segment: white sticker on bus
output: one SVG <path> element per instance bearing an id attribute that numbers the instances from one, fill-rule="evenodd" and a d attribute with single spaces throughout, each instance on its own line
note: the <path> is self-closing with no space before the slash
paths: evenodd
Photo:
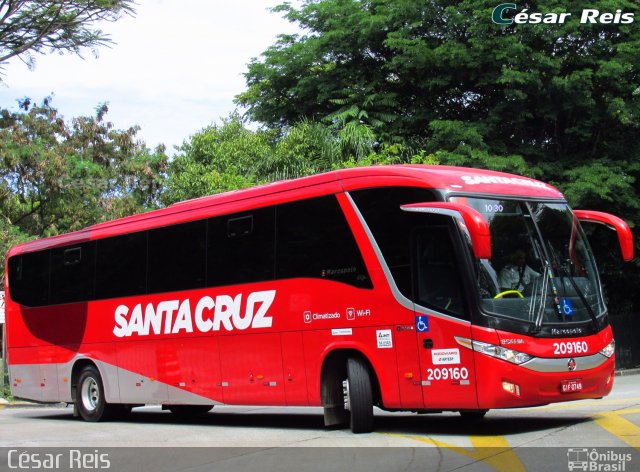
<path id="1" fill-rule="evenodd" d="M 377 348 L 392 348 L 393 346 L 392 337 L 392 333 L 390 329 L 385 330 L 376 330 Z"/>
<path id="2" fill-rule="evenodd" d="M 190 300 L 172 300 L 160 302 L 156 305 L 148 302 L 143 309 L 143 304 L 137 304 L 131 309 L 126 305 L 119 305 L 114 312 L 115 324 L 113 332 L 116 337 L 126 337 L 136 334 L 140 336 L 146 336 L 150 334 L 176 334 L 182 332 L 191 333 L 195 330 L 202 332 L 220 331 L 223 327 L 226 331 L 241 330 L 249 328 L 267 328 L 272 326 L 272 317 L 268 315 L 268 311 L 274 300 L 276 294 L 275 290 L 248 293 L 245 303 L 242 292 L 234 297 L 227 295 L 219 295 L 214 297 L 204 296 L 195 305 L 195 309 L 192 309 Z"/>
<path id="3" fill-rule="evenodd" d="M 434 349 L 431 351 L 432 355 L 432 363 L 435 365 L 460 364 L 460 352 L 458 348 L 453 348 L 451 349 Z"/>
<path id="4" fill-rule="evenodd" d="M 338 329 L 332 329 L 332 336 L 339 336 L 352 335 L 352 329 L 350 328 L 340 328 Z"/>

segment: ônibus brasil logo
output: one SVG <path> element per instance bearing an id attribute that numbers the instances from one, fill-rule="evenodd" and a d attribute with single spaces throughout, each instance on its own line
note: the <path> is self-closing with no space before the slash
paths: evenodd
<path id="1" fill-rule="evenodd" d="M 531 12 L 526 8 L 514 14 L 513 11 L 518 9 L 516 3 L 504 3 L 496 6 L 492 12 L 492 21 L 498 25 L 525 24 L 564 24 L 572 19 L 572 13 L 566 12 Z M 630 24 L 634 22 L 634 13 L 628 12 L 618 9 L 614 12 L 606 12 L 591 8 L 585 8 L 580 14 L 580 24 Z"/>
<path id="2" fill-rule="evenodd" d="M 162 301 L 157 303 L 136 304 L 131 310 L 128 305 L 121 304 L 114 311 L 115 325 L 113 332 L 116 337 L 128 337 L 133 335 L 144 336 L 151 334 L 163 334 L 192 333 L 195 329 L 203 333 L 214 331 L 220 331 L 223 327 L 226 331 L 241 330 L 249 328 L 268 328 L 272 326 L 272 317 L 267 314 L 275 298 L 276 290 L 250 292 L 245 298 L 242 293 L 232 296 L 222 294 L 214 297 L 206 296 L 199 299 L 192 308 L 190 299 Z"/>

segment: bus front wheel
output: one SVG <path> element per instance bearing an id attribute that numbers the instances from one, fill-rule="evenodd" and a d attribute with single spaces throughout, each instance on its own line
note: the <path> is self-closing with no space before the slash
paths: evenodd
<path id="1" fill-rule="evenodd" d="M 109 405 L 106 401 L 104 389 L 100 374 L 96 367 L 92 365 L 88 365 L 82 369 L 79 375 L 76 390 L 76 404 L 78 413 L 83 420 L 90 422 L 96 422 L 105 420 L 109 418 L 113 410 L 113 405 Z"/>
<path id="2" fill-rule="evenodd" d="M 367 433 L 373 430 L 374 417 L 373 412 L 373 395 L 371 377 L 368 367 L 365 362 L 357 358 L 349 358 L 347 362 L 347 378 L 345 388 L 345 394 L 346 406 L 350 413 L 350 428 L 353 433 Z"/>

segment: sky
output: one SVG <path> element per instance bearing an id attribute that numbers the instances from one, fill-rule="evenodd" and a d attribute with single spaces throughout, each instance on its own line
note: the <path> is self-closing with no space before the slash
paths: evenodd
<path id="1" fill-rule="evenodd" d="M 283 19 L 280 13 L 271 13 L 268 9 L 282 2 L 275 0 L 235 0 L 231 2 L 219 0 L 137 0 L 136 17 L 124 17 L 114 23 L 106 23 L 99 25 L 116 44 L 98 49 L 97 59 L 88 50 L 83 53 L 84 59 L 68 54 L 36 55 L 36 69 L 30 70 L 17 58 L 11 59 L 4 70 L 3 82 L 0 86 L 0 107 L 18 111 L 17 99 L 28 97 L 37 102 L 48 96 L 53 96 L 52 104 L 67 120 L 80 115 L 92 115 L 100 103 L 107 102 L 109 106 L 107 117 L 120 130 L 136 124 L 142 128 L 138 135 L 151 149 L 161 143 L 166 145 L 168 152 L 199 130 L 228 116 L 236 107 L 233 103 L 234 96 L 245 90 L 244 74 L 248 63 L 274 43 L 278 34 L 296 32 L 296 26 Z"/>

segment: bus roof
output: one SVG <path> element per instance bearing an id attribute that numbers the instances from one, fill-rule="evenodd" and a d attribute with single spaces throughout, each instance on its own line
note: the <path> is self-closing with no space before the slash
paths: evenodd
<path id="1" fill-rule="evenodd" d="M 218 214 L 232 213 L 259 207 L 327 194 L 373 187 L 392 186 L 416 186 L 443 190 L 451 193 L 516 196 L 545 199 L 563 199 L 562 194 L 554 187 L 530 178 L 494 171 L 460 167 L 420 165 L 382 165 L 377 166 L 343 169 L 301 178 L 281 181 L 244 189 L 227 192 L 180 202 L 165 208 L 93 225 L 75 232 L 20 244 L 12 248 L 7 255 L 12 256 L 17 254 L 96 239 L 199 219 Z"/>

